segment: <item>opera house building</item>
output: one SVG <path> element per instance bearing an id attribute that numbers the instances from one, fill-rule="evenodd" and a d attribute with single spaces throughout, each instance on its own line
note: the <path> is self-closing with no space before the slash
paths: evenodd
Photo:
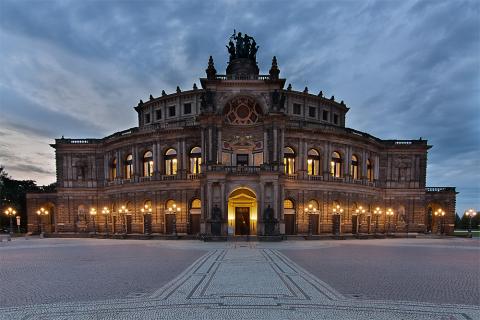
<path id="1" fill-rule="evenodd" d="M 438 233 L 449 234 L 453 232 L 456 193 L 454 187 L 426 187 L 427 155 L 431 147 L 425 139 L 411 140 L 385 140 L 345 126 L 345 121 L 349 108 L 343 101 L 304 89 L 297 91 L 281 77 L 275 56 L 267 74 L 260 74 L 256 57 L 258 47 L 252 37 L 238 33 L 231 37 L 227 47 L 229 61 L 225 74 L 218 74 L 211 56 L 203 79 L 190 90 L 178 90 L 142 100 L 134 108 L 138 116 L 138 126 L 96 139 L 59 138 L 51 146 L 55 149 L 57 189 L 54 193 L 28 193 L 27 198 L 29 231 L 48 235 L 91 234 L 126 237 L 137 234 L 153 237 L 220 238 L 240 236 L 285 238 L 303 236 L 384 235 L 406 233 Z"/>

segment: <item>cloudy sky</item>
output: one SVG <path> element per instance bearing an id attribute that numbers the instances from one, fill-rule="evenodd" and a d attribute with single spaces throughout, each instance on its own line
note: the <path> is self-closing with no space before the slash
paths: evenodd
<path id="1" fill-rule="evenodd" d="M 310 92 L 322 91 L 346 102 L 351 109 L 347 116 L 347 126 L 387 139 L 427 139 L 433 146 L 429 153 L 428 186 L 454 186 L 458 187 L 457 211 L 462 212 L 468 207 L 480 208 L 480 1 L 277 1 L 56 1 L 39 1 L 0 0 L 0 162 L 15 179 L 33 179 L 42 185 L 55 181 L 54 151 L 48 144 L 58 137 L 101 137 L 136 125 L 136 113 L 133 109 L 138 100 L 160 95 L 162 89 L 171 92 L 177 87 L 188 89 L 203 76 L 209 55 L 213 56 L 217 70 L 224 71 L 228 57 L 225 46 L 234 28 L 255 37 L 260 47 L 258 58 L 261 71 L 267 74 L 273 54 L 277 56 L 282 75 L 298 91 L 308 85 Z"/>

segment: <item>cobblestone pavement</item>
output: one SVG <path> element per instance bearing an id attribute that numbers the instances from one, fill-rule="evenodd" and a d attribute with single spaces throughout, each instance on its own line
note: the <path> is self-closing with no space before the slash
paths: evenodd
<path id="1" fill-rule="evenodd" d="M 320 279 L 295 263 L 278 250 L 287 248 L 294 248 L 308 256 L 311 252 L 323 255 L 321 251 L 347 246 L 362 248 L 372 246 L 378 249 L 397 247 L 406 248 L 417 245 L 426 250 L 437 245 L 441 248 L 467 247 L 478 256 L 478 247 L 470 244 L 433 243 L 416 241 L 401 241 L 362 244 L 354 241 L 340 243 L 327 241 L 303 242 L 286 242 L 278 244 L 234 243 L 205 244 L 200 242 L 168 241 L 140 242 L 136 244 L 128 242 L 105 242 L 105 247 L 116 247 L 133 246 L 126 249 L 135 258 L 137 251 L 150 249 L 154 252 L 163 250 L 187 253 L 208 249 L 205 253 L 170 282 L 138 297 L 134 296 L 112 299 L 103 299 L 82 302 L 77 299 L 65 302 L 4 307 L 0 309 L 0 319 L 207 319 L 217 319 L 239 317 L 249 319 L 408 319 L 480 319 L 480 307 L 466 304 L 440 304 L 410 301 L 390 301 L 381 299 L 355 298 L 343 294 Z M 97 245 L 89 243 L 85 245 L 53 240 L 50 245 L 46 243 L 28 245 L 15 243 L 8 247 L 0 247 L 1 260 L 11 260 L 12 253 L 37 249 L 41 251 L 54 245 L 72 250 L 76 247 L 85 247 L 91 249 Z M 139 261 L 133 257 L 129 262 L 131 269 L 136 271 L 135 275 L 145 273 L 142 265 L 134 264 Z M 61 273 L 61 268 L 54 269 L 56 263 L 51 263 L 52 273 Z M 82 260 L 86 253 L 77 252 L 78 259 Z M 124 278 L 128 281 L 135 281 L 135 276 Z M 105 256 L 105 262 L 111 260 L 112 256 Z M 60 254 L 54 262 L 63 260 Z M 2 283 L 8 280 L 1 274 Z M 71 283 L 72 290 L 78 283 Z M 81 244 L 85 240 L 74 240 Z M 117 266 L 112 262 L 111 270 Z M 80 267 L 83 262 L 76 262 Z M 1 262 L 2 271 L 5 263 Z"/>

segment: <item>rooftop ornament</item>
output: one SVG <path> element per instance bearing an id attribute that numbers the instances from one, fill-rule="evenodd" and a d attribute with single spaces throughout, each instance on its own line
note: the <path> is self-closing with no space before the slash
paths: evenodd
<path id="1" fill-rule="evenodd" d="M 234 32 L 230 38 L 227 47 L 228 52 L 230 55 L 230 62 L 234 60 L 239 58 L 243 58 L 252 60 L 256 63 L 256 54 L 258 50 L 259 46 L 257 46 L 254 38 L 249 36 L 246 34 L 242 36 L 241 32 L 236 33 L 235 29 Z"/>

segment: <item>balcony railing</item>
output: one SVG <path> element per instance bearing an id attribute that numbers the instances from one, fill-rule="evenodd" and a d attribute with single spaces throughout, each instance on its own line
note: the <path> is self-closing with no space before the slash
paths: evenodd
<path id="1" fill-rule="evenodd" d="M 454 187 L 427 187 L 424 189 L 428 192 L 455 192 L 456 190 L 456 188 Z"/>
<path id="2" fill-rule="evenodd" d="M 215 79 L 218 80 L 270 80 L 270 75 L 216 75 Z"/>

